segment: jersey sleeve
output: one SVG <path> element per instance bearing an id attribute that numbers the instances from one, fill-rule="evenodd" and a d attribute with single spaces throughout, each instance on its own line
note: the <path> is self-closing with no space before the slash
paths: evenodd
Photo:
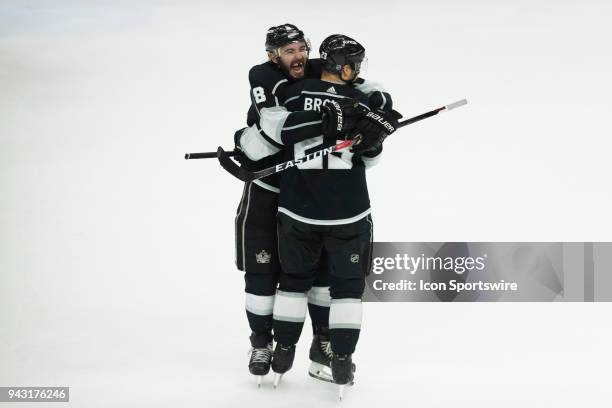
<path id="1" fill-rule="evenodd" d="M 251 160 L 258 160 L 278 152 L 283 146 L 280 140 L 280 132 L 288 112 L 279 102 L 277 95 L 289 82 L 281 73 L 268 63 L 264 63 L 253 67 L 249 72 L 250 94 L 251 103 L 247 123 L 251 127 L 237 140 L 237 144 Z"/>
<path id="2" fill-rule="evenodd" d="M 358 78 L 354 83 L 354 88 L 367 95 L 369 101 L 369 105 L 372 110 L 380 109 L 386 111 L 391 111 L 393 108 L 393 102 L 390 94 L 385 89 L 382 84 L 362 78 Z"/>
<path id="3" fill-rule="evenodd" d="M 280 99 L 283 104 L 290 112 L 283 124 L 280 137 L 283 144 L 288 145 L 292 145 L 313 137 L 322 135 L 322 120 L 319 112 L 311 110 L 304 110 L 300 104 L 302 100 L 301 95 L 304 86 L 305 80 L 284 88 Z"/>
<path id="4" fill-rule="evenodd" d="M 296 111 L 290 113 L 286 120 L 281 131 L 281 139 L 284 145 L 292 145 L 300 142 L 304 140 L 322 135 L 322 120 L 319 112 L 315 111 Z"/>
<path id="5" fill-rule="evenodd" d="M 304 80 L 292 85 L 285 87 L 279 95 L 279 101 L 289 112 L 284 121 L 279 135 L 282 145 L 292 145 L 313 137 L 321 136 L 322 132 L 322 120 L 319 112 L 311 110 L 303 110 L 303 106 L 300 106 L 301 94 L 304 87 Z"/>
<path id="6" fill-rule="evenodd" d="M 258 113 L 263 109 L 279 106 L 277 94 L 282 88 L 288 84 L 288 80 L 279 72 L 267 63 L 253 67 L 249 72 L 250 93 L 251 101 Z"/>

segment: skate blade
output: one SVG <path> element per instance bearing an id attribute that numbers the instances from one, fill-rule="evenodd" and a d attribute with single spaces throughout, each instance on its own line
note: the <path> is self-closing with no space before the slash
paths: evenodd
<path id="1" fill-rule="evenodd" d="M 261 375 L 256 376 L 257 378 L 257 384 L 258 388 L 262 388 L 261 387 L 263 381 L 263 377 L 265 376 Z"/>
<path id="2" fill-rule="evenodd" d="M 273 388 L 277 388 L 279 383 L 281 379 L 283 374 L 275 373 L 275 376 L 273 384 Z"/>
<path id="3" fill-rule="evenodd" d="M 352 381 L 346 384 L 338 385 L 339 389 L 339 400 L 342 401 L 344 395 L 344 391 L 346 386 L 352 386 L 354 385 L 354 381 Z"/>
<path id="4" fill-rule="evenodd" d="M 314 378 L 322 381 L 334 383 L 332 376 L 330 368 L 322 364 L 314 362 L 311 362 L 309 369 L 309 375 Z"/>

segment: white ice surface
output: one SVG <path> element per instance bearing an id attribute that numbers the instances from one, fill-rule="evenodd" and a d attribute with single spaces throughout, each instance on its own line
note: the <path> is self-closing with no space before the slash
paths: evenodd
<path id="1" fill-rule="evenodd" d="M 403 129 L 386 142 L 383 161 L 368 174 L 377 241 L 612 241 L 610 106 L 612 59 L 610 52 L 612 5 L 605 1 L 407 2 L 314 2 L 289 6 L 287 2 L 6 1 L 0 2 L 0 386 L 70 385 L 72 407 L 239 407 L 337 407 L 336 389 L 307 377 L 308 326 L 299 347 L 295 365 L 278 390 L 271 390 L 271 375 L 259 391 L 246 369 L 248 347 L 242 276 L 233 267 L 233 219 L 242 187 L 211 160 L 183 161 L 183 153 L 230 147 L 233 130 L 242 126 L 249 103 L 246 73 L 250 65 L 263 61 L 264 31 L 272 25 L 291 21 L 306 30 L 316 48 L 326 35 L 341 31 L 365 43 L 369 57 L 367 77 L 383 83 L 392 94 L 397 108 L 408 117 L 466 97 L 469 105 Z M 365 304 L 363 330 L 355 358 L 358 368 L 355 388 L 347 389 L 343 407 L 514 407 L 518 406 L 609 407 L 611 400 L 611 304 L 392 304 Z"/>

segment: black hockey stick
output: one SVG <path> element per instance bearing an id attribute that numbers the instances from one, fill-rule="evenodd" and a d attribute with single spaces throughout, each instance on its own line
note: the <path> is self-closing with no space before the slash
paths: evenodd
<path id="1" fill-rule="evenodd" d="M 196 159 L 200 159 L 217 158 L 217 152 L 215 151 L 216 152 L 212 152 L 190 153 L 185 153 L 185 157 L 184 155 L 185 160 Z M 229 156 L 234 156 L 242 154 L 239 150 L 235 150 L 225 153 Z"/>
<path id="2" fill-rule="evenodd" d="M 251 172 L 239 166 L 230 158 L 230 154 L 224 151 L 222 147 L 218 147 L 217 154 L 218 159 L 222 167 L 231 174 L 241 180 L 247 182 L 256 180 L 282 171 L 288 168 L 307 162 L 316 158 L 326 156 L 332 153 L 348 148 L 354 144 L 356 140 L 352 139 L 344 141 L 333 146 L 327 147 L 311 153 L 305 156 L 282 163 L 276 165 L 259 171 Z M 446 110 L 451 110 L 467 104 L 467 99 L 462 100 L 449 104 L 398 123 L 398 128 L 417 122 L 435 115 Z"/>

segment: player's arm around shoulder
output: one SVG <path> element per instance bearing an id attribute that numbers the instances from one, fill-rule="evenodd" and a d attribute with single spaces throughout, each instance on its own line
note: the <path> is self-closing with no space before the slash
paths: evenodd
<path id="1" fill-rule="evenodd" d="M 369 105 L 372 110 L 378 110 L 391 111 L 393 108 L 393 101 L 390 94 L 381 83 L 358 77 L 353 84 L 354 88 L 365 94 L 367 96 Z"/>
<path id="2" fill-rule="evenodd" d="M 281 133 L 281 139 L 284 145 L 293 145 L 307 139 L 322 135 L 322 125 L 321 112 L 314 110 L 305 110 L 302 94 L 305 84 L 310 80 L 306 79 L 299 82 L 289 85 L 284 88 L 279 96 L 280 103 L 290 111 L 284 123 Z"/>

